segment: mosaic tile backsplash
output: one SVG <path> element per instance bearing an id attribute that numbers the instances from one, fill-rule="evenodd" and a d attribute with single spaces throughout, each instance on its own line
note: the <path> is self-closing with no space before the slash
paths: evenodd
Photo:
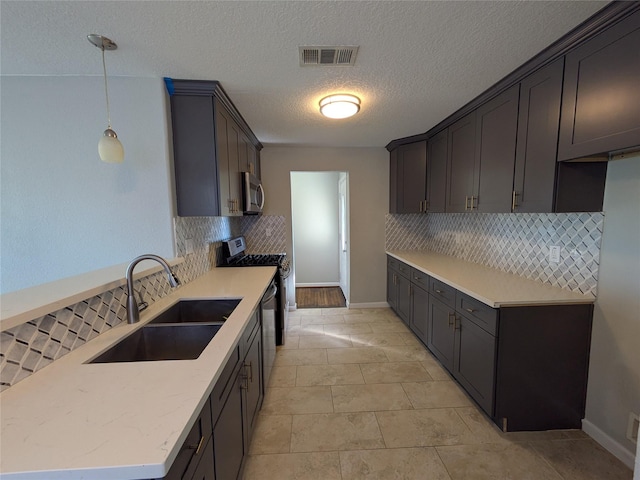
<path id="1" fill-rule="evenodd" d="M 482 214 L 472 213 L 444 214 L 387 214 L 386 219 L 386 250 L 428 250 L 462 259 L 570 290 L 595 296 L 597 283 L 600 249 L 604 215 L 600 213 L 521 214 Z M 549 263 L 549 249 L 551 245 L 561 246 L 561 260 L 559 264 Z"/>
<path id="2" fill-rule="evenodd" d="M 0 333 L 0 392 L 46 366 L 104 332 L 126 320 L 126 290 L 123 286 L 111 290 Z M 284 217 L 264 216 L 260 217 L 175 217 L 174 224 L 177 256 L 184 257 L 184 262 L 172 268 L 184 286 L 217 265 L 216 253 L 220 251 L 220 241 L 246 232 L 249 250 L 256 253 L 284 251 L 285 239 Z M 136 281 L 133 287 L 149 306 L 172 291 L 162 271 Z M 186 240 L 192 240 L 194 253 L 186 256 Z M 272 236 L 265 239 L 260 238 L 268 227 Z"/>

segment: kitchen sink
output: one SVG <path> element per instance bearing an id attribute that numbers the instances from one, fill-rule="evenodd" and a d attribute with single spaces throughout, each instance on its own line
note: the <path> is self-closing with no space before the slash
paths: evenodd
<path id="1" fill-rule="evenodd" d="M 225 322 L 242 299 L 224 299 L 188 300 L 182 300 L 160 314 L 148 323 L 151 324 L 171 324 Z"/>
<path id="2" fill-rule="evenodd" d="M 106 363 L 152 361 L 169 360 L 186 360 L 197 359 L 218 331 L 222 325 L 218 324 L 148 325 L 136 331 L 88 363 Z"/>

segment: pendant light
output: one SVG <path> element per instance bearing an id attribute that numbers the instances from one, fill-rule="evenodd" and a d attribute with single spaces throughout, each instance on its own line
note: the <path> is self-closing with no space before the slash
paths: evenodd
<path id="1" fill-rule="evenodd" d="M 354 95 L 346 94 L 335 94 L 322 98 L 319 103 L 321 114 L 329 118 L 338 119 L 351 117 L 359 111 L 360 107 L 360 99 Z"/>
<path id="2" fill-rule="evenodd" d="M 98 144 L 98 150 L 101 160 L 108 163 L 122 163 L 124 158 L 124 149 L 115 132 L 111 127 L 109 101 L 105 59 L 104 54 L 105 50 L 117 50 L 117 44 L 108 38 L 97 34 L 90 34 L 87 37 L 90 42 L 101 50 L 102 54 L 103 75 L 104 77 L 106 104 L 108 126 Z"/>

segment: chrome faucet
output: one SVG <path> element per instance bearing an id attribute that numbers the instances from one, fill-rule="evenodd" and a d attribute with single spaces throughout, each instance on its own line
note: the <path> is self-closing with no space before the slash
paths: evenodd
<path id="1" fill-rule="evenodd" d="M 133 286 L 133 270 L 138 263 L 144 260 L 154 260 L 162 265 L 167 275 L 170 285 L 174 288 L 181 284 L 180 283 L 179 279 L 175 276 L 167 262 L 161 256 L 150 254 L 147 254 L 136 257 L 129 265 L 126 271 L 127 293 L 127 302 L 126 306 L 127 314 L 127 320 L 129 324 L 133 324 L 139 322 L 139 311 L 138 304 L 135 298 L 135 292 Z"/>

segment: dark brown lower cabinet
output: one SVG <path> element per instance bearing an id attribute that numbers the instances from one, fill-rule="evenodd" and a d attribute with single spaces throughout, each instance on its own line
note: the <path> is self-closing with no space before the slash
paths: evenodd
<path id="1" fill-rule="evenodd" d="M 396 279 L 397 293 L 397 313 L 406 325 L 410 326 L 411 304 L 411 294 L 410 290 L 411 286 L 409 279 L 401 275 L 397 275 Z"/>
<path id="2" fill-rule="evenodd" d="M 428 337 L 427 346 L 447 370 L 453 371 L 454 365 L 454 353 L 455 331 L 453 327 L 455 316 L 455 312 L 453 308 L 443 303 L 430 295 L 428 303 Z"/>
<path id="3" fill-rule="evenodd" d="M 242 389 L 244 381 L 241 368 L 237 368 L 235 376 L 230 391 L 225 403 L 220 412 L 213 429 L 213 443 L 215 474 L 215 480 L 235 480 L 239 477 L 245 452 L 244 442 Z"/>
<path id="4" fill-rule="evenodd" d="M 429 312 L 429 307 L 428 302 L 429 296 L 427 291 L 413 284 L 411 284 L 411 291 L 410 328 L 419 339 L 426 345 L 428 336 L 427 336 Z"/>
<path id="5" fill-rule="evenodd" d="M 246 356 L 244 363 L 244 375 L 245 379 L 244 398 L 246 406 L 244 428 L 245 426 L 245 449 L 248 450 L 259 411 L 262 403 L 263 395 L 263 391 L 261 381 L 262 340 L 260 335 L 256 335 Z"/>
<path id="6" fill-rule="evenodd" d="M 191 480 L 215 480 L 214 458 L 213 449 L 213 440 L 209 439 L 208 443 L 204 448 L 202 458 L 199 463 L 195 471 L 191 477 Z"/>

